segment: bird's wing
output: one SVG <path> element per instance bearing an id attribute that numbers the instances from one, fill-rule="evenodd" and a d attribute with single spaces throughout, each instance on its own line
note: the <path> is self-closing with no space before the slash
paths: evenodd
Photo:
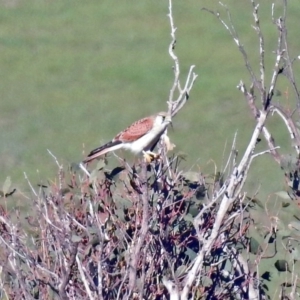
<path id="1" fill-rule="evenodd" d="M 152 129 L 154 120 L 153 117 L 146 117 L 135 122 L 123 131 L 118 134 L 113 140 L 91 151 L 87 157 L 82 163 L 87 163 L 100 156 L 111 151 L 114 151 L 123 147 L 123 143 L 129 143 L 135 141 L 144 135 Z"/>
<path id="2" fill-rule="evenodd" d="M 96 158 L 104 154 L 118 149 L 122 147 L 122 142 L 118 140 L 113 140 L 93 150 L 89 153 L 87 157 L 83 162 L 83 163 L 87 163 Z"/>
<path id="3" fill-rule="evenodd" d="M 154 120 L 153 121 L 153 117 L 146 117 L 135 122 L 123 131 L 118 134 L 114 139 L 114 141 L 120 141 L 125 143 L 129 143 L 135 141 L 146 134 L 147 133 L 152 129 Z"/>

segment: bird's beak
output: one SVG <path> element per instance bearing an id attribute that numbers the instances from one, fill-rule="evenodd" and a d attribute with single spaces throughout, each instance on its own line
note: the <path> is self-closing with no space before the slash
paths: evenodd
<path id="1" fill-rule="evenodd" d="M 172 124 L 172 120 L 171 115 L 167 115 L 165 118 L 166 121 Z"/>
<path id="2" fill-rule="evenodd" d="M 167 115 L 169 116 L 166 116 L 166 120 L 171 126 L 173 130 L 173 125 L 171 115 Z"/>

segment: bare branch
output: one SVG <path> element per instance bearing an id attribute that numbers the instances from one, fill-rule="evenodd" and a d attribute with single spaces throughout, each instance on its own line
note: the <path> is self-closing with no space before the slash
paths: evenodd
<path id="1" fill-rule="evenodd" d="M 291 140 L 295 141 L 294 143 L 294 147 L 298 155 L 300 154 L 300 136 L 298 131 L 293 121 L 286 113 L 283 109 L 276 105 L 272 105 L 271 110 L 272 112 L 276 112 L 282 119 L 284 121 L 285 125 L 289 132 Z"/>
<path id="2" fill-rule="evenodd" d="M 289 50 L 287 38 L 286 18 L 287 10 L 287 0 L 283 0 L 283 15 L 281 24 L 282 38 L 282 43 L 284 47 L 285 51 L 285 55 L 284 60 L 285 58 L 285 64 L 284 68 L 283 73 L 288 79 L 292 85 L 293 88 L 296 96 L 297 102 L 297 109 L 299 115 L 300 113 L 300 93 L 298 88 L 296 84 L 295 78 L 292 66 L 295 59 L 292 60 L 289 54 Z"/>
<path id="3" fill-rule="evenodd" d="M 94 298 L 90 289 L 89 284 L 84 273 L 83 267 L 81 262 L 77 254 L 76 256 L 76 260 L 78 268 L 78 269 L 80 273 L 81 278 L 84 284 L 85 289 L 90 300 L 94 300 L 96 298 Z"/>
<path id="4" fill-rule="evenodd" d="M 195 66 L 193 65 L 190 67 L 188 75 L 183 89 L 182 89 L 179 77 L 180 75 L 180 69 L 179 60 L 177 56 L 174 51 L 176 43 L 176 38 L 175 34 L 177 29 L 174 24 L 173 13 L 173 9 L 172 0 L 169 0 L 169 11 L 168 15 L 170 22 L 171 32 L 171 36 L 172 40 L 169 46 L 169 54 L 174 62 L 174 80 L 172 88 L 171 87 L 168 103 L 168 110 L 173 118 L 178 112 L 185 104 L 189 98 L 189 95 L 193 85 L 198 75 L 193 72 Z M 178 91 L 179 95 L 175 102 L 175 93 L 176 89 Z"/>
<path id="5" fill-rule="evenodd" d="M 171 42 L 169 46 L 169 53 L 174 62 L 175 66 L 174 67 L 174 82 L 172 87 L 170 91 L 169 102 L 172 102 L 174 98 L 174 94 L 177 87 L 178 88 L 180 93 L 181 91 L 179 80 L 180 71 L 179 60 L 174 51 L 175 50 L 176 40 L 175 31 L 176 33 L 177 28 L 175 28 L 174 24 L 172 6 L 172 0 L 169 0 L 169 12 L 168 16 L 170 21 L 171 31 L 171 38 L 172 38 Z"/>
<path id="6" fill-rule="evenodd" d="M 248 59 L 248 56 L 245 50 L 243 45 L 241 43 L 237 33 L 233 25 L 231 15 L 229 10 L 226 5 L 225 5 L 220 2 L 219 3 L 226 9 L 229 25 L 221 18 L 220 13 L 216 12 L 213 11 L 206 8 L 201 8 L 204 10 L 212 14 L 216 17 L 218 18 L 218 19 L 228 32 L 229 32 L 242 55 L 247 69 L 252 79 L 252 83 L 259 89 L 260 89 L 260 85 Z"/>
<path id="7" fill-rule="evenodd" d="M 180 298 L 180 295 L 177 286 L 169 280 L 164 277 L 162 280 L 163 284 L 164 284 L 168 291 L 170 296 L 170 300 L 179 300 L 184 298 Z"/>
<path id="8" fill-rule="evenodd" d="M 267 115 L 265 112 L 261 112 L 256 126 L 253 133 L 250 141 L 241 161 L 237 167 L 232 173 L 229 179 L 229 181 L 223 194 L 224 195 L 217 213 L 215 221 L 210 235 L 205 237 L 206 238 L 200 236 L 199 238 L 202 243 L 201 249 L 197 257 L 191 270 L 187 273 L 185 284 L 182 291 L 181 295 L 182 299 L 187 299 L 188 294 L 193 283 L 195 279 L 199 272 L 202 268 L 205 256 L 211 249 L 219 234 L 222 223 L 230 205 L 237 199 L 245 181 L 250 165 L 252 161 L 252 155 L 255 148 L 257 139 L 263 128 Z M 196 222 L 194 226 L 199 226 Z"/>
<path id="9" fill-rule="evenodd" d="M 257 33 L 259 38 L 260 64 L 260 73 L 261 87 L 260 91 L 261 97 L 261 103 L 265 103 L 266 92 L 265 85 L 265 61 L 264 56 L 265 52 L 264 45 L 264 38 L 261 30 L 260 23 L 258 15 L 258 12 L 259 4 L 254 4 L 256 3 L 252 0 L 251 0 L 253 7 L 253 14 L 255 22 L 255 24 L 254 29 L 255 29 Z"/>
<path id="10" fill-rule="evenodd" d="M 142 221 L 140 233 L 138 235 L 137 239 L 136 244 L 132 247 L 130 256 L 129 275 L 129 290 L 127 295 L 129 299 L 136 283 L 137 267 L 138 262 L 140 258 L 140 252 L 143 244 L 144 244 L 148 229 L 149 211 L 149 207 L 148 200 L 149 202 L 148 191 L 147 168 L 145 160 L 142 164 L 142 170 L 141 175 L 139 179 L 141 189 L 140 200 L 143 204 L 142 211 L 143 209 L 142 216 Z"/>

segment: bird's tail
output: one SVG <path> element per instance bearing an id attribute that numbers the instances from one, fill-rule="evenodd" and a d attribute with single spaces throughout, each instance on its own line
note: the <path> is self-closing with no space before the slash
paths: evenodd
<path id="1" fill-rule="evenodd" d="M 111 151 L 117 150 L 121 146 L 122 142 L 118 141 L 111 141 L 106 144 L 95 149 L 90 152 L 87 157 L 82 163 L 86 164 L 98 157 L 107 153 Z"/>

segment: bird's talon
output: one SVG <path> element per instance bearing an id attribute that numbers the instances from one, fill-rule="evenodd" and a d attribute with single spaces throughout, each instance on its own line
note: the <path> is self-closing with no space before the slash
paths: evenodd
<path id="1" fill-rule="evenodd" d="M 158 160 L 160 158 L 160 154 L 151 152 L 144 152 L 144 157 L 147 163 L 150 163 L 154 161 L 154 160 Z"/>

